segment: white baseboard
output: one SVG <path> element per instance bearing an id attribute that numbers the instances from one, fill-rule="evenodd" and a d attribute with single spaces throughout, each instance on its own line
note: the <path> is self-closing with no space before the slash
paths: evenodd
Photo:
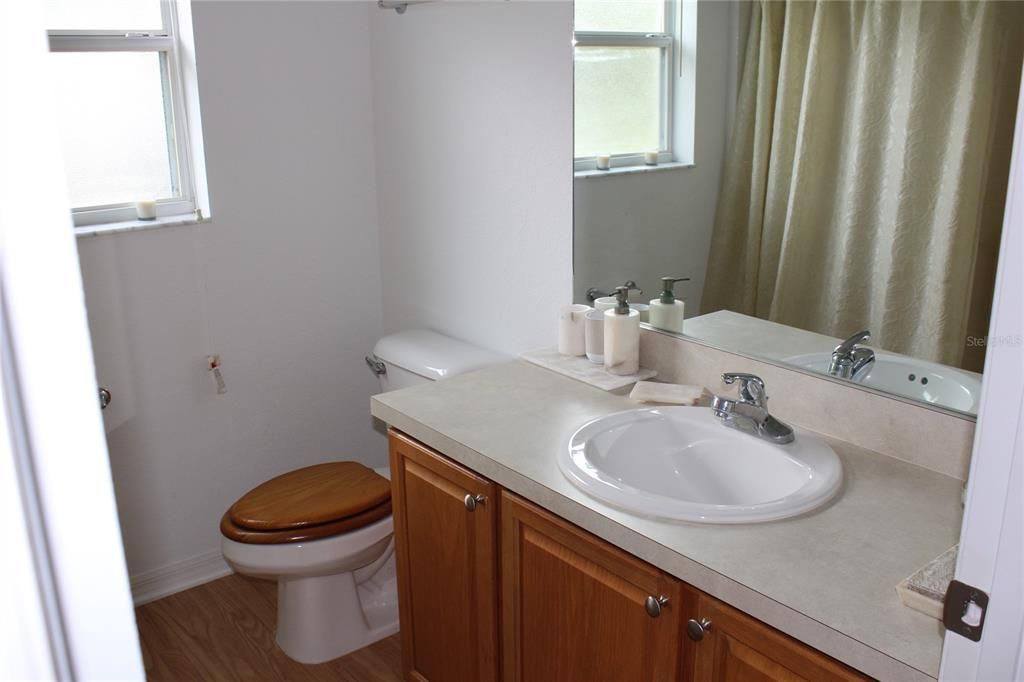
<path id="1" fill-rule="evenodd" d="M 161 567 L 130 576 L 131 589 L 135 605 L 138 606 L 199 585 L 230 574 L 232 570 L 224 560 L 220 550 L 216 549 Z"/>

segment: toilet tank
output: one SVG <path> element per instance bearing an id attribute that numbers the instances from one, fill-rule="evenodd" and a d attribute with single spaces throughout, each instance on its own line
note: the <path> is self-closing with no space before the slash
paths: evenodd
<path id="1" fill-rule="evenodd" d="M 440 379 L 505 361 L 506 357 L 500 354 L 429 330 L 421 329 L 401 332 L 382 337 L 373 348 L 373 355 L 367 358 L 372 368 L 376 365 L 382 391 L 389 391 Z"/>

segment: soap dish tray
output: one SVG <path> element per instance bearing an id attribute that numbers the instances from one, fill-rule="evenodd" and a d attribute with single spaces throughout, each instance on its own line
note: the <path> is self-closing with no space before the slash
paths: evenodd
<path id="1" fill-rule="evenodd" d="M 651 369 L 641 368 L 638 373 L 630 375 L 615 375 L 604 369 L 602 365 L 589 361 L 586 357 L 562 355 L 554 348 L 523 353 L 520 356 L 523 360 L 565 376 L 588 384 L 609 392 L 614 392 L 630 387 L 638 381 L 650 379 L 656 376 L 657 372 Z"/>
<path id="2" fill-rule="evenodd" d="M 949 549 L 899 584 L 896 590 L 904 605 L 940 620 L 942 619 L 944 596 L 950 582 L 954 576 L 958 550 L 958 544 Z"/>

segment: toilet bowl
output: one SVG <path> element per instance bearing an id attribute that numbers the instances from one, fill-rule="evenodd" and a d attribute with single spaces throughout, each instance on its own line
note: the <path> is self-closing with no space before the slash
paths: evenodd
<path id="1" fill-rule="evenodd" d="M 388 468 L 371 469 L 354 462 L 330 462 L 292 471 L 261 484 L 237 500 L 221 518 L 222 550 L 226 562 L 239 574 L 277 580 L 278 588 L 277 642 L 286 655 L 302 663 L 320 663 L 349 653 L 398 632 L 398 604 Z M 501 356 L 430 331 L 416 330 L 382 338 L 366 361 L 377 374 L 385 391 L 443 378 L 502 360 Z"/>
<path id="2" fill-rule="evenodd" d="M 302 663 L 319 663 L 339 657 L 375 642 L 398 631 L 397 592 L 393 555 L 392 520 L 388 517 L 366 528 L 327 539 L 288 545 L 248 545 L 223 538 L 223 552 L 226 560 L 236 572 L 247 575 L 276 579 L 278 583 L 278 606 L 276 640 L 283 651 L 291 658 Z"/>

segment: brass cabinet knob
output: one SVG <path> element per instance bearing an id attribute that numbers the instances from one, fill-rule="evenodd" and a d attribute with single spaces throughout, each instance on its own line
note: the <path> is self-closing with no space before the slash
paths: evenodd
<path id="1" fill-rule="evenodd" d="M 465 507 L 471 512 L 476 510 L 478 504 L 485 504 L 487 499 L 486 495 L 478 494 L 475 495 L 471 494 L 467 494 L 464 498 Z"/>
<path id="2" fill-rule="evenodd" d="M 645 608 L 649 616 L 655 618 L 661 615 L 663 607 L 669 604 L 669 598 L 663 595 L 658 596 L 648 596 L 645 601 Z"/>
<path id="3" fill-rule="evenodd" d="M 695 619 L 691 619 L 688 621 L 686 626 L 687 634 L 692 641 L 701 641 L 712 626 L 712 622 L 706 618 L 701 618 L 699 621 Z"/>

